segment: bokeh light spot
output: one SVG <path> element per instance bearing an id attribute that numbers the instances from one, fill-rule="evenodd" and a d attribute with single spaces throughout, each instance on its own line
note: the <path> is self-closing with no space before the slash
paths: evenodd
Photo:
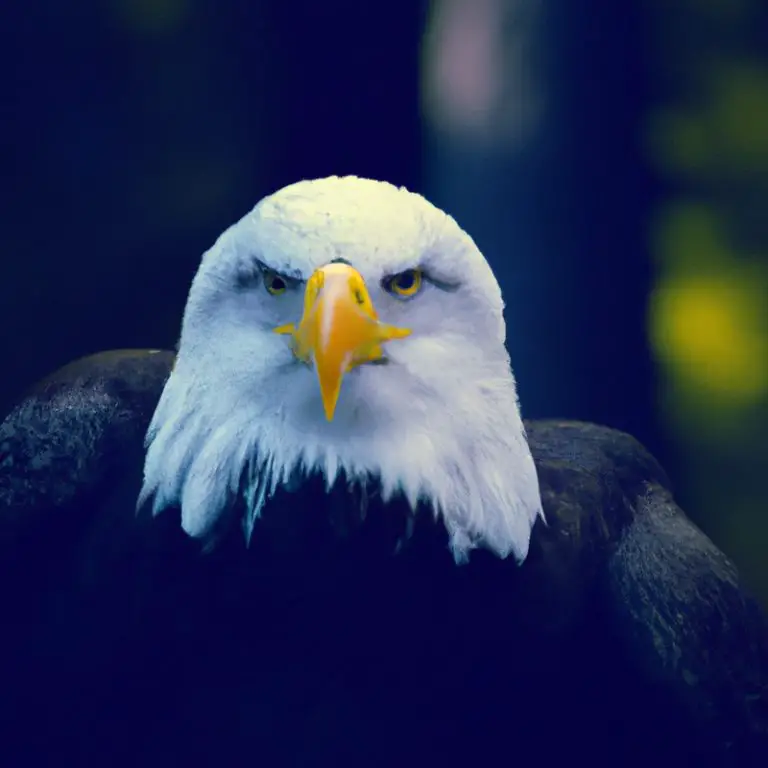
<path id="1" fill-rule="evenodd" d="M 652 297 L 650 312 L 650 335 L 658 356 L 683 390 L 702 390 L 715 397 L 724 405 L 751 406 L 768 394 L 768 329 L 765 322 L 764 298 L 768 287 L 764 281 L 732 271 L 695 277 L 675 277 L 661 281 Z"/>

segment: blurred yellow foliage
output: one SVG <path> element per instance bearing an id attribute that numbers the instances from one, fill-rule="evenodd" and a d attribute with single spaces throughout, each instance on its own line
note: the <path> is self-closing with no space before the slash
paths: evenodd
<path id="1" fill-rule="evenodd" d="M 752 270 L 730 268 L 726 270 L 711 270 L 702 274 L 676 275 L 660 281 L 652 296 L 649 316 L 651 341 L 657 354 L 682 390 L 704 389 L 723 406 L 752 406 L 768 394 L 768 323 L 766 319 L 765 297 L 768 293 L 768 279 Z"/>
<path id="2" fill-rule="evenodd" d="M 656 261 L 657 283 L 650 300 L 648 319 L 650 342 L 661 368 L 660 406 L 680 448 L 680 471 L 695 520 L 732 556 L 768 607 L 768 561 L 765 554 L 768 529 L 765 480 L 768 470 L 765 442 L 768 413 L 768 180 L 768 57 L 756 31 L 765 27 L 766 7 L 757 0 L 682 0 L 676 3 L 653 0 L 660 48 L 659 57 L 670 93 L 649 118 L 648 135 L 650 153 L 676 192 L 663 204 L 652 232 L 651 248 Z"/>

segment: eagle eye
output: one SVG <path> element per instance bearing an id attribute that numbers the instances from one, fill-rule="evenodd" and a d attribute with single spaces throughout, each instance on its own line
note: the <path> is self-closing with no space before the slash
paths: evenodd
<path id="1" fill-rule="evenodd" d="M 412 298 L 420 291 L 423 285 L 423 274 L 421 270 L 417 269 L 409 269 L 386 278 L 383 282 L 383 286 L 386 291 L 397 298 L 404 299 Z"/>
<path id="2" fill-rule="evenodd" d="M 290 289 L 295 287 L 299 281 L 287 277 L 267 267 L 262 266 L 261 269 L 265 290 L 272 296 L 278 296 L 283 294 Z"/>

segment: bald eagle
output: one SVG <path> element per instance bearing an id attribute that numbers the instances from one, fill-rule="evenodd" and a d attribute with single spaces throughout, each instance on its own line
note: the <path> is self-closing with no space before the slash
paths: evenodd
<path id="1" fill-rule="evenodd" d="M 0 426 L 0 739 L 7 766 L 282 766 L 561 765 L 576 758 L 594 766 L 768 765 L 768 621 L 730 562 L 675 506 L 664 471 L 633 438 L 607 428 L 572 422 L 522 422 L 506 347 L 500 288 L 479 249 L 453 219 L 416 194 L 377 181 L 334 177 L 294 184 L 264 199 L 206 252 L 189 293 L 177 352 L 125 350 L 98 354 L 65 367 L 29 391 Z"/>

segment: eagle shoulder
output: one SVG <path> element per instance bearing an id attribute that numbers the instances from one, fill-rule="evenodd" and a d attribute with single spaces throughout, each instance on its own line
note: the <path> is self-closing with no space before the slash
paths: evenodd
<path id="1" fill-rule="evenodd" d="M 611 615 L 618 640 L 626 647 L 638 670 L 689 720 L 703 740 L 712 742 L 712 755 L 717 755 L 724 765 L 768 765 L 768 616 L 740 577 L 736 566 L 682 513 L 667 490 L 655 488 L 642 497 L 636 517 L 618 543 L 600 580 L 607 614 Z"/>
<path id="2" fill-rule="evenodd" d="M 581 615 L 596 583 L 609 558 L 636 517 L 643 497 L 654 489 L 669 489 L 669 481 L 662 467 L 639 442 L 626 433 L 594 424 L 572 421 L 543 420 L 526 422 L 526 431 L 538 475 L 545 521 L 539 520 L 534 527 L 528 557 L 523 564 L 518 578 L 532 608 L 528 619 L 541 627 L 564 628 Z"/>
<path id="3" fill-rule="evenodd" d="M 692 739 L 706 747 L 715 765 L 766 765 L 768 756 L 768 617 L 740 578 L 736 567 L 676 504 L 666 474 L 653 457 L 634 438 L 613 429 L 577 422 L 541 421 L 527 424 L 529 441 L 539 475 L 546 525 L 536 525 L 528 560 L 522 569 L 536 598 L 528 602 L 542 624 L 580 615 L 598 616 L 638 674 L 655 689 L 670 718 L 681 716 Z"/>
<path id="4" fill-rule="evenodd" d="M 140 458 L 146 429 L 172 365 L 173 353 L 142 350 L 116 350 L 88 356 L 65 366 L 39 382 L 21 399 L 0 425 L 0 545 L 4 549 L 24 531 L 36 528 L 51 511 L 77 504 L 135 456 Z"/>

